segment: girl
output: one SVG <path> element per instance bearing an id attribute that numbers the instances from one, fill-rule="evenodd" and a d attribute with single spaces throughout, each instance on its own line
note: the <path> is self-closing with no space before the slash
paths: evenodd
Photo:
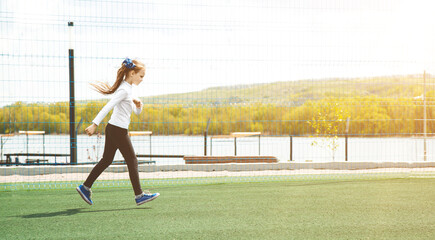
<path id="1" fill-rule="evenodd" d="M 118 71 L 116 81 L 112 87 L 104 83 L 92 84 L 99 93 L 106 94 L 113 94 L 112 99 L 105 105 L 92 122 L 92 124 L 84 130 L 90 136 L 95 133 L 97 127 L 108 113 L 110 110 L 114 109 L 105 131 L 105 143 L 103 156 L 97 165 L 93 168 L 85 182 L 76 189 L 86 203 L 92 205 L 91 194 L 91 187 L 100 174 L 112 163 L 116 150 L 119 149 L 127 164 L 131 183 L 134 191 L 136 204 L 139 205 L 153 200 L 159 196 L 159 193 L 150 194 L 146 194 L 142 191 L 139 179 L 138 166 L 137 159 L 128 134 L 128 129 L 132 110 L 139 116 L 143 105 L 141 101 L 132 98 L 132 85 L 139 85 L 142 81 L 145 74 L 145 68 L 144 64 L 136 60 L 126 58 Z"/>

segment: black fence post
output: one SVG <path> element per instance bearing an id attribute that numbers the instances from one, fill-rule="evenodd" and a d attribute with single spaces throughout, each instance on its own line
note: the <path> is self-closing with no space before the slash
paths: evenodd
<path id="1" fill-rule="evenodd" d="M 234 136 L 234 156 L 237 156 L 237 138 L 238 137 Z"/>
<path id="2" fill-rule="evenodd" d="M 69 125 L 70 131 L 70 164 L 77 164 L 77 137 L 75 125 L 75 93 L 74 88 L 75 90 L 74 83 L 74 50 L 72 46 L 70 46 L 69 53 L 69 83 L 70 97 L 69 101 L 70 119 L 70 127 Z M 68 26 L 70 29 L 70 37 L 73 25 L 73 22 L 68 22 Z"/>
<path id="3" fill-rule="evenodd" d="M 204 156 L 207 156 L 207 139 L 209 126 L 210 122 L 210 118 L 209 117 L 207 122 L 206 129 L 204 132 Z"/>
<path id="4" fill-rule="evenodd" d="M 348 161 L 348 138 L 349 128 L 350 122 L 350 118 L 348 117 L 346 121 L 346 127 L 345 142 L 345 161 Z"/>
<path id="5" fill-rule="evenodd" d="M 345 161 L 348 161 L 348 134 L 346 134 L 345 139 Z"/>

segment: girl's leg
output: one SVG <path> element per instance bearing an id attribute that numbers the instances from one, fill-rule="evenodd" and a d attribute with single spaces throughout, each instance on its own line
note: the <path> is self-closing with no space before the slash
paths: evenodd
<path id="1" fill-rule="evenodd" d="M 135 195 L 139 195 L 143 193 L 140 183 L 138 169 L 138 163 L 130 138 L 127 131 L 126 130 L 122 137 L 120 137 L 119 145 L 118 147 L 125 160 L 127 164 L 130 178 Z"/>
<path id="2" fill-rule="evenodd" d="M 83 185 L 89 188 L 91 188 L 93 184 L 95 181 L 99 176 L 113 161 L 114 156 L 116 152 L 117 148 L 115 143 L 114 140 L 116 140 L 116 136 L 112 136 L 114 135 L 113 130 L 113 126 L 109 124 L 106 126 L 105 139 L 105 143 L 103 156 L 102 158 L 95 167 L 94 167 L 86 180 Z"/>

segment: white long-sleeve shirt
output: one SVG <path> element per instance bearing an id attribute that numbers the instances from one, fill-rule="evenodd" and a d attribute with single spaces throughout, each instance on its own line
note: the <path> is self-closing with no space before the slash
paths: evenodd
<path id="1" fill-rule="evenodd" d="M 106 115 L 113 109 L 114 109 L 109 122 L 110 124 L 121 128 L 128 129 L 130 121 L 131 113 L 133 110 L 138 116 L 142 110 L 142 105 L 138 109 L 133 102 L 132 93 L 132 85 L 124 81 L 123 81 L 118 89 L 114 92 L 112 97 L 110 101 L 103 107 L 95 118 L 92 122 L 99 125 Z"/>

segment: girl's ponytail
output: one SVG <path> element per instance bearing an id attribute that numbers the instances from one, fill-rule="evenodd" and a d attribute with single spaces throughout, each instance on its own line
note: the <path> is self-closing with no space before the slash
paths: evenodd
<path id="1" fill-rule="evenodd" d="M 96 91 L 102 94 L 106 95 L 114 93 L 119 87 L 126 78 L 127 75 L 132 71 L 139 72 L 143 67 L 144 69 L 144 64 L 136 60 L 132 60 L 128 58 L 126 58 L 123 62 L 121 67 L 118 70 L 116 79 L 115 83 L 111 86 L 106 83 L 100 82 L 94 83 L 90 83 L 94 88 Z"/>

